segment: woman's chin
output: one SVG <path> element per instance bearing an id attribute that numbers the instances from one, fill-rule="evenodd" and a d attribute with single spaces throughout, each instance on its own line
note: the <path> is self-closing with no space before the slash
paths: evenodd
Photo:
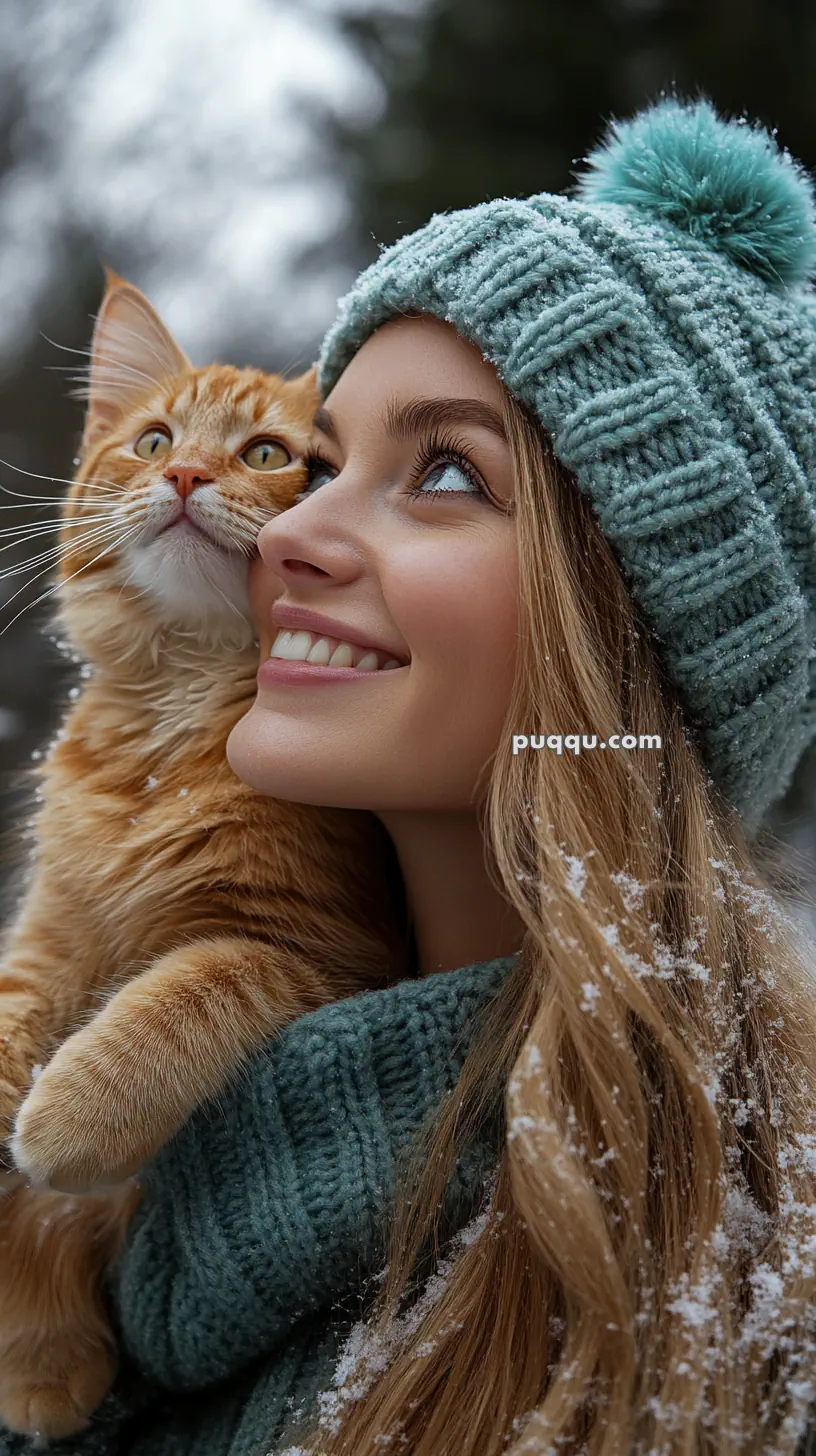
<path id="1" fill-rule="evenodd" d="M 291 797 L 291 794 L 282 794 L 280 780 L 286 777 L 286 762 L 281 763 L 279 755 L 270 759 L 268 735 L 263 732 L 263 721 L 259 722 L 259 715 L 254 705 L 234 726 L 227 739 L 226 755 L 229 766 L 239 779 L 262 794 L 272 797 Z"/>
<path id="2" fill-rule="evenodd" d="M 327 807 L 353 807 L 348 800 L 348 774 L 342 771 L 342 766 L 323 763 L 321 753 L 326 747 L 325 736 L 318 744 L 310 745 L 305 735 L 295 730 L 285 719 L 274 722 L 268 712 L 253 705 L 232 729 L 227 741 L 226 754 L 229 765 L 238 778 L 264 796 L 292 802 Z"/>

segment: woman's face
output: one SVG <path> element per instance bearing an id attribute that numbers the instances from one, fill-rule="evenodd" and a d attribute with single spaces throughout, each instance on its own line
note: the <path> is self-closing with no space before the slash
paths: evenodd
<path id="1" fill-rule="evenodd" d="M 261 655 L 256 702 L 229 736 L 228 759 L 235 773 L 263 794 L 297 802 L 372 810 L 463 810 L 481 798 L 480 775 L 498 746 L 514 674 L 517 626 L 517 561 L 514 519 L 506 510 L 513 497 L 511 458 L 502 427 L 502 391 L 493 368 L 447 324 L 426 317 L 393 319 L 376 331 L 355 355 L 315 418 L 308 485 L 298 503 L 267 524 L 259 535 L 260 558 L 251 570 L 250 597 L 260 639 Z"/>

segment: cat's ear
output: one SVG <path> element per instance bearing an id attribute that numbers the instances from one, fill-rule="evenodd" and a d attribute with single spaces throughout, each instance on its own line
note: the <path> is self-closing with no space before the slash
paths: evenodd
<path id="1" fill-rule="evenodd" d="M 145 296 L 137 288 L 106 267 L 106 289 L 96 320 L 92 341 L 87 413 L 83 441 L 84 449 L 100 434 L 112 429 L 129 410 L 161 381 L 191 368 L 191 364 Z"/>
<path id="2" fill-rule="evenodd" d="M 303 417 L 304 427 L 308 429 L 311 425 L 312 416 L 320 403 L 320 396 L 317 385 L 318 373 L 318 367 L 315 363 L 307 372 L 285 382 L 286 395 L 289 403 L 299 411 Z"/>
<path id="3" fill-rule="evenodd" d="M 296 383 L 306 388 L 317 389 L 318 367 L 316 362 L 308 371 L 297 377 Z"/>

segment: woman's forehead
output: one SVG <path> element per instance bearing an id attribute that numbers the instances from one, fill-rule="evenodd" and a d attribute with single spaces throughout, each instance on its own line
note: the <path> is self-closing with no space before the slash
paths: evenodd
<path id="1" fill-rule="evenodd" d="M 400 412 L 411 401 L 458 398 L 482 402 L 500 415 L 503 408 L 504 391 L 493 366 L 485 360 L 475 345 L 465 339 L 449 324 L 430 315 L 392 318 L 371 334 L 351 360 L 326 399 L 323 406 L 332 417 L 342 416 L 349 407 L 386 418 Z"/>

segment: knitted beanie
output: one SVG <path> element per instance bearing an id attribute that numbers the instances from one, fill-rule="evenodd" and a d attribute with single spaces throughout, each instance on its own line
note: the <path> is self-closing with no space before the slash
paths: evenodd
<path id="1" fill-rule="evenodd" d="M 691 104 L 667 98 L 612 128 L 591 155 L 573 197 L 538 194 L 435 215 L 427 225 L 383 251 L 347 294 L 319 355 L 319 383 L 324 398 L 371 332 L 391 316 L 418 310 L 448 321 L 490 361 L 511 393 L 536 416 L 592 506 L 680 696 L 710 775 L 751 831 L 789 785 L 802 752 L 816 736 L 816 513 L 816 295 L 809 282 L 816 262 L 816 199 L 805 171 L 761 127 L 720 118 L 706 100 Z"/>

